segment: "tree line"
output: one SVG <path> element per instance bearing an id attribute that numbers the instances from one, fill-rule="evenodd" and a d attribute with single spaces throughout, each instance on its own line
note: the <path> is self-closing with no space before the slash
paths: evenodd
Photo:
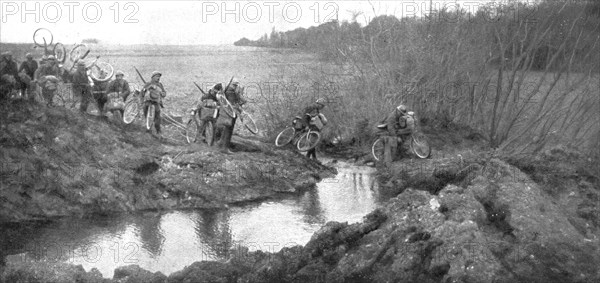
<path id="1" fill-rule="evenodd" d="M 399 18 L 386 14 L 372 19 L 365 27 L 355 21 L 333 21 L 313 27 L 280 32 L 274 30 L 257 40 L 239 39 L 235 45 L 301 49 L 315 53 L 338 67 L 344 75 L 318 74 L 313 77 L 315 81 L 326 79 L 342 86 L 344 108 L 332 114 L 332 120 L 348 128 L 371 127 L 393 105 L 403 102 L 416 111 L 423 120 L 445 125 L 455 123 L 467 125 L 482 132 L 491 148 L 514 153 L 537 152 L 550 145 L 560 144 L 577 147 L 596 148 L 600 146 L 598 128 L 600 53 L 600 1 L 543 1 L 533 4 L 514 1 L 502 6 L 485 6 L 473 14 L 461 8 L 454 10 L 439 10 L 425 18 Z M 356 129 L 354 135 L 368 135 L 369 129 Z"/>

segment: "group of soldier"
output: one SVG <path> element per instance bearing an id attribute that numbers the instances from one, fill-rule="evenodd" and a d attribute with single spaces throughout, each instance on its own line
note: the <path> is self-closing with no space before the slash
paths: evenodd
<path id="1" fill-rule="evenodd" d="M 2 99 L 7 99 L 11 96 L 21 96 L 25 99 L 33 101 L 38 93 L 38 85 L 39 87 L 41 96 L 47 106 L 53 106 L 55 96 L 58 90 L 60 82 L 67 82 L 72 84 L 73 95 L 81 98 L 80 111 L 86 112 L 92 98 L 96 100 L 100 114 L 103 115 L 104 111 L 104 106 L 108 99 L 106 94 L 110 92 L 115 92 L 125 101 L 130 93 L 129 85 L 124 79 L 124 73 L 120 71 L 115 72 L 115 79 L 109 82 L 104 80 L 100 81 L 90 79 L 87 73 L 88 67 L 85 62 L 79 61 L 75 63 L 75 70 L 72 71 L 62 68 L 54 55 L 43 56 L 38 63 L 33 57 L 31 53 L 27 53 L 19 68 L 17 68 L 17 63 L 13 60 L 11 52 L 3 52 L 1 60 L 2 64 L 0 70 L 0 76 L 2 79 L 0 86 Z"/>
<path id="2" fill-rule="evenodd" d="M 0 99 L 6 99 L 15 93 L 27 91 L 27 81 L 23 80 L 19 73 L 22 72 L 30 78 L 32 78 L 35 72 L 38 68 L 38 63 L 34 60 L 32 55 L 28 53 L 26 56 L 26 60 L 18 67 L 17 63 L 13 60 L 11 51 L 7 51 L 0 54 Z"/>
<path id="3" fill-rule="evenodd" d="M 115 79 L 111 81 L 105 80 L 100 76 L 99 80 L 91 79 L 88 75 L 88 67 L 84 61 L 75 62 L 76 69 L 72 72 L 61 68 L 53 55 L 43 56 L 39 64 L 35 61 L 30 53 L 26 54 L 25 59 L 18 68 L 10 52 L 3 52 L 0 61 L 0 98 L 4 99 L 16 93 L 21 95 L 26 99 L 34 100 L 38 85 L 41 89 L 41 94 L 47 106 L 52 106 L 59 81 L 72 83 L 73 96 L 81 98 L 80 111 L 86 113 L 91 98 L 95 99 L 101 116 L 103 116 L 105 105 L 109 99 L 118 100 L 125 102 L 131 93 L 128 82 L 124 79 L 125 75 L 122 71 L 115 72 Z M 236 109 L 247 103 L 242 94 L 243 89 L 236 80 L 224 89 L 221 83 L 216 84 L 206 93 L 202 96 L 194 118 L 200 134 L 198 141 L 202 141 L 206 123 L 209 119 L 216 119 L 213 115 L 219 104 L 218 94 L 222 94 Z M 388 128 L 390 138 L 385 141 L 385 155 L 386 162 L 390 162 L 396 151 L 396 137 L 404 137 L 413 130 L 414 124 L 404 105 L 400 105 L 389 114 L 383 122 Z M 156 71 L 151 74 L 151 80 L 145 84 L 141 91 L 140 101 L 143 105 L 143 112 L 145 118 L 150 105 L 154 105 L 154 126 L 159 137 L 161 136 L 161 115 L 162 101 L 166 95 L 166 91 L 160 80 L 162 76 L 161 72 Z M 220 148 L 230 154 L 231 140 L 237 117 L 226 117 L 218 128 L 217 134 L 220 138 L 219 144 Z M 316 117 L 324 107 L 324 101 L 320 99 L 313 104 L 305 108 L 304 115 L 306 121 L 301 121 L 306 124 L 311 123 L 310 117 Z M 310 158 L 316 159 L 315 150 L 311 149 L 306 155 Z M 117 110 L 123 116 L 123 108 L 110 109 L 115 115 Z"/>
<path id="4" fill-rule="evenodd" d="M 38 93 L 46 106 L 53 106 L 54 98 L 61 82 L 71 84 L 73 97 L 81 100 L 79 110 L 83 113 L 87 113 L 88 106 L 93 98 L 97 104 L 99 115 L 104 116 L 107 102 L 120 99 L 124 103 L 132 93 L 124 73 L 120 71 L 115 71 L 115 77 L 111 82 L 101 76 L 108 74 L 101 73 L 97 81 L 88 75 L 89 66 L 83 61 L 76 61 L 70 71 L 60 66 L 54 55 L 43 56 L 38 63 L 29 52 L 25 55 L 25 59 L 18 68 L 10 52 L 4 52 L 1 59 L 0 74 L 2 78 L 0 86 L 0 93 L 3 100 L 15 96 L 20 96 L 27 100 L 34 101 Z M 218 104 L 217 93 L 223 94 L 235 107 L 240 107 L 246 103 L 241 94 L 241 88 L 239 82 L 235 81 L 224 89 L 221 83 L 217 84 L 202 97 L 195 120 L 202 134 L 205 122 L 208 118 L 208 108 L 215 108 Z M 161 138 L 161 110 L 166 93 L 165 89 L 160 80 L 162 76 L 161 72 L 156 71 L 151 74 L 151 80 L 146 83 L 140 92 L 140 101 L 143 106 L 144 118 L 148 113 L 149 106 L 154 105 L 154 125 L 157 136 Z M 220 138 L 219 145 L 225 150 L 229 151 L 231 147 L 231 140 L 237 117 L 228 117 L 224 125 L 217 131 Z M 123 107 L 118 108 L 106 107 L 106 109 L 114 114 L 118 111 L 123 117 L 124 111 Z"/>
<path id="5" fill-rule="evenodd" d="M 200 104 L 198 105 L 194 119 L 198 128 L 198 132 L 200 135 L 198 139 L 201 142 L 205 140 L 204 133 L 208 120 L 215 119 L 216 108 L 220 106 L 220 100 L 218 99 L 218 95 L 223 95 L 229 101 L 236 111 L 247 103 L 242 94 L 243 90 L 238 81 L 232 81 L 232 83 L 224 88 L 222 84 L 220 83 L 215 84 L 208 92 L 203 94 Z M 221 113 L 218 125 L 217 134 L 220 138 L 218 146 L 227 153 L 231 153 L 231 141 L 237 118 L 237 115 L 233 115 L 236 117 L 230 117 L 225 113 Z"/>

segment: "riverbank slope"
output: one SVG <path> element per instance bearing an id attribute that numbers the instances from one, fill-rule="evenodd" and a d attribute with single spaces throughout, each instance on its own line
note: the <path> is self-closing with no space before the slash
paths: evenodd
<path id="1" fill-rule="evenodd" d="M 41 220 L 59 216 L 81 215 L 97 213 L 101 214 L 153 209 L 203 208 L 222 207 L 229 204 L 263 199 L 281 193 L 291 193 L 311 187 L 323 177 L 333 173 L 333 169 L 311 161 L 292 151 L 278 150 L 272 145 L 253 140 L 234 138 L 235 152 L 228 154 L 202 144 L 173 143 L 167 140 L 160 140 L 145 132 L 144 128 L 137 124 L 125 125 L 109 119 L 87 114 L 82 114 L 59 107 L 49 108 L 14 100 L 1 114 L 0 151 L 2 162 L 0 169 L 0 223 L 30 220 Z"/>

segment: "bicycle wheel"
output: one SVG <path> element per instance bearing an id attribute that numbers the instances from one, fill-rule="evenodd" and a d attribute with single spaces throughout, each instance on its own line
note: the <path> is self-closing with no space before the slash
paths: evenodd
<path id="1" fill-rule="evenodd" d="M 48 29 L 44 28 L 39 28 L 34 32 L 33 36 L 33 40 L 36 46 L 38 47 L 42 47 L 51 45 L 53 42 L 53 34 Z"/>
<path id="2" fill-rule="evenodd" d="M 134 100 L 130 100 L 125 106 L 124 114 L 123 117 L 123 121 L 125 124 L 129 124 L 133 122 L 137 116 L 139 112 L 138 102 L 137 104 Z"/>
<path id="3" fill-rule="evenodd" d="M 382 138 L 379 138 L 373 143 L 372 148 L 372 154 L 375 160 L 378 161 L 382 160 L 383 159 L 384 151 L 384 146 Z"/>
<path id="4" fill-rule="evenodd" d="M 54 55 L 59 63 L 64 63 L 66 59 L 66 50 L 65 46 L 61 43 L 56 43 L 56 45 L 54 45 L 53 51 Z"/>
<path id="5" fill-rule="evenodd" d="M 297 144 L 297 149 L 302 152 L 304 152 L 312 149 L 316 147 L 320 141 L 321 140 L 321 136 L 319 132 L 313 131 L 309 131 L 301 136 L 298 141 Z"/>
<path id="6" fill-rule="evenodd" d="M 147 111 L 146 120 L 146 129 L 148 130 L 152 130 L 154 123 L 155 110 L 154 107 L 156 107 L 152 104 L 150 104 Z"/>
<path id="7" fill-rule="evenodd" d="M 281 147 L 286 145 L 290 143 L 293 139 L 295 135 L 295 129 L 291 127 L 287 127 L 287 128 L 280 132 L 277 137 L 275 141 L 275 145 L 278 147 Z"/>
<path id="8" fill-rule="evenodd" d="M 187 143 L 192 143 L 196 142 L 198 133 L 198 128 L 193 118 L 187 123 L 186 130 L 186 139 Z"/>
<path id="9" fill-rule="evenodd" d="M 78 44 L 70 51 L 69 58 L 72 62 L 74 62 L 83 59 L 89 52 L 90 51 L 86 44 Z"/>
<path id="10" fill-rule="evenodd" d="M 112 77 L 114 73 L 114 69 L 111 64 L 104 62 L 96 62 L 90 69 L 90 75 L 93 79 L 97 81 L 104 82 L 109 81 Z"/>
<path id="11" fill-rule="evenodd" d="M 214 125 L 212 121 L 206 121 L 205 124 L 204 134 L 206 141 L 206 143 L 210 146 L 212 146 L 214 142 L 215 136 L 215 130 Z"/>
<path id="12" fill-rule="evenodd" d="M 245 128 L 249 130 L 252 134 L 258 134 L 259 130 L 254 120 L 251 116 L 251 115 L 244 111 L 243 111 L 240 116 L 240 118 L 243 122 Z"/>
<path id="13" fill-rule="evenodd" d="M 226 95 L 217 95 L 217 96 L 219 103 L 221 106 L 220 108 L 228 115 L 232 118 L 235 118 L 236 116 L 235 109 L 225 96 Z"/>
<path id="14" fill-rule="evenodd" d="M 411 142 L 411 148 L 414 154 L 418 157 L 423 159 L 428 158 L 431 154 L 431 148 L 426 138 L 423 134 L 419 133 L 416 133 L 412 135 Z"/>

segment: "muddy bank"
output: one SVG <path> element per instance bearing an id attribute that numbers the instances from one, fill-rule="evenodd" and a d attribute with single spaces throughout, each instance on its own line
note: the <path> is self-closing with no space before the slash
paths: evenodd
<path id="1" fill-rule="evenodd" d="M 244 248 L 230 251 L 229 260 L 196 262 L 180 271 L 167 275 L 146 271 L 134 265 L 117 268 L 112 279 L 104 279 L 96 269 L 86 271 L 80 266 L 42 262 L 30 263 L 10 263 L 1 270 L 0 281 L 103 282 L 598 282 L 600 278 L 600 233 L 598 220 L 600 199 L 597 177 L 578 164 L 569 164 L 565 151 L 550 151 L 537 158 L 504 160 L 495 154 L 462 150 L 424 160 L 403 159 L 387 168 L 379 167 L 379 181 L 391 199 L 356 224 L 329 222 L 318 231 L 305 246 L 286 248 L 277 253 L 251 252 Z M 270 146 L 257 142 L 238 140 L 238 153 L 226 156 L 209 150 L 197 151 L 190 147 L 152 143 L 152 148 L 142 134 L 124 133 L 122 144 L 131 144 L 129 149 L 110 156 L 125 156 L 132 162 L 119 165 L 135 164 L 127 168 L 131 188 L 147 192 L 142 195 L 119 189 L 142 199 L 122 209 L 117 206 L 96 206 L 114 208 L 100 211 L 121 211 L 142 208 L 181 207 L 188 205 L 215 205 L 260 197 L 266 186 L 260 186 L 269 181 L 277 191 L 292 191 L 308 185 L 300 181 L 318 177 L 314 172 L 325 168 L 297 157 L 295 153 L 274 151 Z M 205 189 L 201 194 L 190 189 L 200 178 L 197 173 L 209 161 L 218 168 L 230 168 L 201 173 L 208 188 L 217 181 L 220 189 Z M 241 163 L 242 177 L 218 181 L 221 174 L 237 170 Z M 307 176 L 298 179 L 294 166 L 289 164 L 297 164 Z M 95 160 L 112 161 L 93 155 L 84 159 L 95 164 Z M 238 192 L 235 188 L 241 183 L 249 189 Z M 262 166 L 277 165 L 267 169 L 253 167 L 258 163 Z M 267 178 L 269 173 L 286 178 Z M 294 157 L 293 161 L 285 161 L 286 157 Z M 96 142 L 95 146 L 102 147 L 104 143 Z"/>
<path id="2" fill-rule="evenodd" d="M 121 267 L 116 270 L 113 279 L 103 279 L 93 270 L 86 272 L 78 266 L 41 264 L 34 265 L 16 264 L 7 266 L 2 277 L 5 281 L 50 279 L 65 282 L 380 282 L 597 282 L 600 278 L 600 272 L 597 268 L 600 262 L 598 227 L 592 221 L 566 209 L 565 203 L 578 201 L 571 193 L 577 190 L 582 194 L 587 191 L 588 196 L 599 197 L 592 187 L 576 187 L 565 193 L 573 198 L 562 201 L 547 193 L 545 188 L 519 169 L 497 158 L 490 158 L 456 184 L 448 184 L 434 193 L 413 188 L 407 188 L 380 208 L 367 215 L 361 223 L 352 224 L 329 222 L 303 247 L 285 248 L 277 253 L 249 252 L 245 249 L 231 250 L 230 259 L 224 262 L 198 262 L 168 276 L 143 270 L 136 266 Z M 478 167 L 467 160 L 465 164 Z"/>
<path id="3" fill-rule="evenodd" d="M 0 136 L 0 155 L 3 163 L 0 169 L 0 223 L 40 219 L 58 216 L 113 213 L 138 210 L 221 207 L 227 204 L 263 199 L 281 193 L 291 193 L 311 187 L 324 176 L 334 173 L 332 169 L 310 161 L 293 151 L 278 150 L 269 144 L 251 140 L 234 139 L 235 151 L 232 155 L 199 144 L 193 145 L 171 143 L 157 140 L 138 125 L 122 125 L 117 122 L 91 115 L 84 115 L 61 108 L 49 108 L 16 102 L 9 105 L 10 109 L 1 113 Z"/>

